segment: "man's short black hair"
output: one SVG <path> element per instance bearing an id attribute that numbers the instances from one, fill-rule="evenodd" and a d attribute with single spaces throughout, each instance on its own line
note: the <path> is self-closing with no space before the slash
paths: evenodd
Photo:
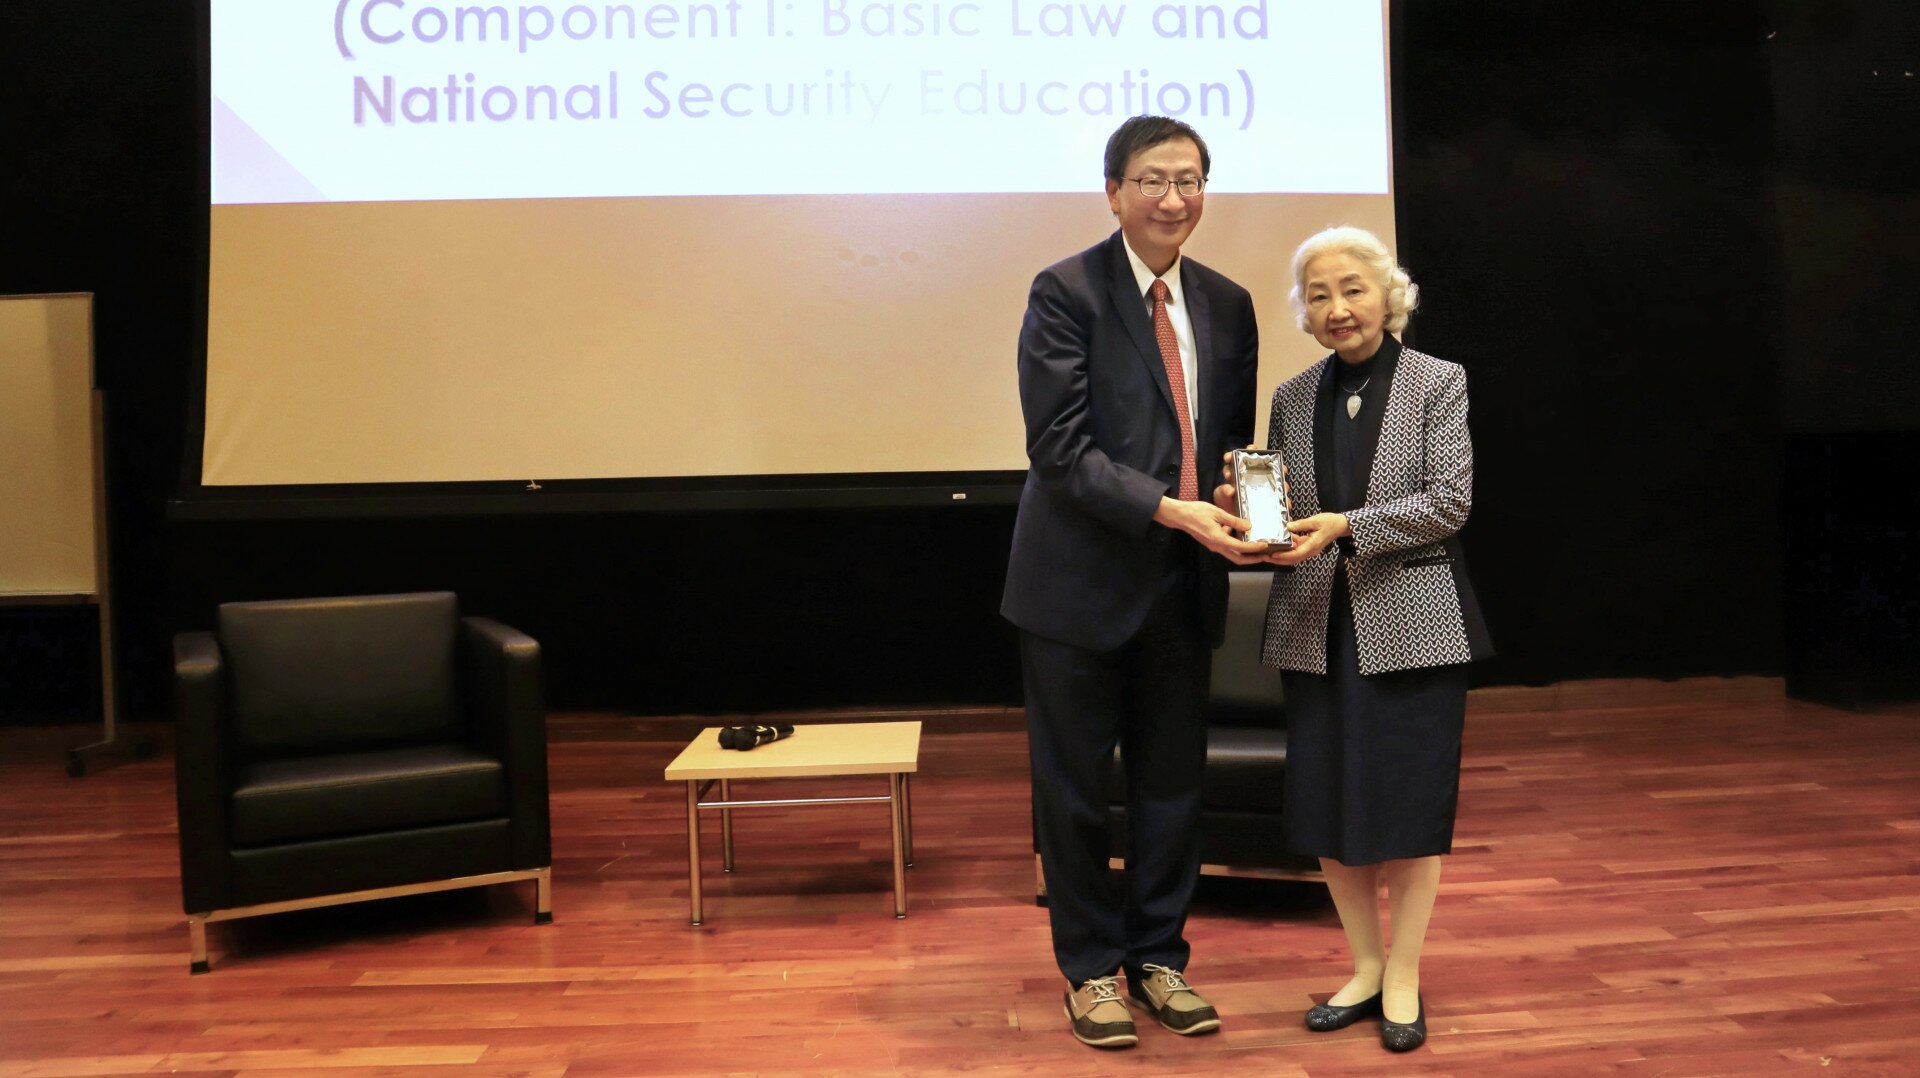
<path id="1" fill-rule="evenodd" d="M 1180 138 L 1191 139 L 1199 151 L 1203 179 L 1210 175 L 1210 156 L 1206 143 L 1191 126 L 1178 120 L 1161 116 L 1133 116 L 1121 124 L 1110 137 L 1105 150 L 1105 177 L 1116 182 L 1126 179 L 1124 172 L 1128 161 L 1136 154 L 1165 142 Z"/>

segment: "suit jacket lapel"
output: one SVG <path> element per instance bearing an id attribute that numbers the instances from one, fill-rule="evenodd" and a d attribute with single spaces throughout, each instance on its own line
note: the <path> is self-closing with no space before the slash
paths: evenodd
<path id="1" fill-rule="evenodd" d="M 1208 436 L 1216 430 L 1215 386 L 1213 376 L 1215 370 L 1213 344 L 1211 337 L 1210 300 L 1189 269 L 1189 262 L 1183 258 L 1181 274 L 1182 293 L 1193 335 L 1195 347 L 1195 376 L 1196 382 L 1195 401 L 1198 414 L 1192 417 L 1195 426 L 1196 452 L 1203 452 L 1216 443 Z M 1203 479 L 1208 473 L 1209 461 L 1197 459 L 1196 464 L 1202 477 L 1202 489 L 1211 489 Z"/>
<path id="2" fill-rule="evenodd" d="M 1164 403 L 1171 413 L 1174 408 L 1173 397 L 1150 320 L 1146 312 L 1146 302 L 1140 291 L 1124 247 L 1122 234 L 1116 230 L 1109 242 L 1109 288 L 1111 301 L 1148 372 L 1150 378 L 1157 387 Z"/>
<path id="3" fill-rule="evenodd" d="M 1357 462 L 1360 475 L 1366 478 L 1365 492 L 1369 501 L 1373 492 L 1373 465 L 1387 410 L 1393 406 L 1395 396 L 1399 389 L 1395 378 L 1401 347 L 1391 335 L 1385 338 L 1379 351 L 1374 378 L 1381 382 L 1386 391 L 1372 400 L 1363 400 L 1365 405 L 1358 416 L 1359 457 Z"/>

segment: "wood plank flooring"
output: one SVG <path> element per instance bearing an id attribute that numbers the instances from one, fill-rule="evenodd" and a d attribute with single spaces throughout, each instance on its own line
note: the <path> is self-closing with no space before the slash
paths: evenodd
<path id="1" fill-rule="evenodd" d="M 179 898 L 170 755 L 65 778 L 62 750 L 88 730 L 0 729 L 0 1075 L 496 1075 L 949 1074 L 1550 1075 L 1920 1074 L 1920 706 L 1857 714 L 1782 700 L 1777 681 L 1738 679 L 1672 683 L 1604 682 L 1476 693 L 1470 703 L 1461 814 L 1426 955 L 1429 1045 L 1408 1057 L 1384 1053 L 1370 1024 L 1323 1036 L 1305 1031 L 1300 1013 L 1345 980 L 1342 935 L 1317 886 L 1208 879 L 1190 922 L 1192 975 L 1224 1012 L 1221 1034 L 1188 1040 L 1147 1025 L 1135 1051 L 1099 1054 L 1066 1034 L 1044 912 L 1033 905 L 1025 745 L 1014 714 L 929 715 L 915 795 L 916 855 L 908 919 L 890 916 L 888 830 L 881 806 L 762 810 L 738 815 L 738 871 L 720 873 L 716 821 L 708 821 L 707 925 L 688 926 L 683 790 L 660 779 L 688 724 L 601 716 L 556 716 L 551 754 L 556 923 L 533 926 L 530 885 L 425 896 L 211 926 L 214 972 L 190 978 Z M 845 790 L 844 782 L 739 785 L 775 796 Z"/>

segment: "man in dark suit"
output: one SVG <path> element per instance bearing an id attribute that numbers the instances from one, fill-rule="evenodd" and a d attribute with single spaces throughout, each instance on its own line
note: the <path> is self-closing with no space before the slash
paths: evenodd
<path id="1" fill-rule="evenodd" d="M 1252 439 L 1257 354 L 1256 318 L 1247 290 L 1179 253 L 1201 216 L 1210 157 L 1193 128 L 1165 117 L 1133 117 L 1113 133 L 1105 154 L 1106 193 L 1120 229 L 1105 241 L 1042 271 L 1033 283 L 1020 337 L 1018 369 L 1030 467 L 1019 508 L 1001 612 L 1020 630 L 1037 835 L 1047 887 L 1056 960 L 1069 983 L 1064 1005 L 1075 1037 L 1099 1047 L 1130 1047 L 1138 1038 L 1114 976 L 1124 968 L 1130 994 L 1166 1028 L 1188 1035 L 1218 1029 L 1218 1014 L 1183 977 L 1190 951 L 1182 933 L 1198 870 L 1196 834 L 1206 739 L 1204 709 L 1211 650 L 1223 628 L 1226 560 L 1255 563 L 1266 548 L 1233 536 L 1248 524 L 1203 498 L 1212 487 L 1210 463 Z M 1107 775 L 1116 742 L 1125 758 L 1129 829 L 1124 894 L 1108 875 Z"/>

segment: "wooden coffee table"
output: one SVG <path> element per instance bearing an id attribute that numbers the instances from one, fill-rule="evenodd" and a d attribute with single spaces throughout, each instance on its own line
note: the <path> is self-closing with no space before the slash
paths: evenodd
<path id="1" fill-rule="evenodd" d="M 910 776 L 916 772 L 921 725 L 919 721 L 799 726 L 790 737 L 745 751 L 725 749 L 718 743 L 719 727 L 707 728 L 665 768 L 666 780 L 686 782 L 691 924 L 698 926 L 703 920 L 700 811 L 719 810 L 722 823 L 723 871 L 731 872 L 734 868 L 732 813 L 736 809 L 812 805 L 888 803 L 892 833 L 894 911 L 896 918 L 905 918 L 907 897 L 905 868 L 913 863 Z M 886 795 L 747 800 L 733 800 L 731 786 L 735 780 L 872 775 L 885 775 L 890 788 Z M 702 800 L 718 784 L 719 800 Z"/>

